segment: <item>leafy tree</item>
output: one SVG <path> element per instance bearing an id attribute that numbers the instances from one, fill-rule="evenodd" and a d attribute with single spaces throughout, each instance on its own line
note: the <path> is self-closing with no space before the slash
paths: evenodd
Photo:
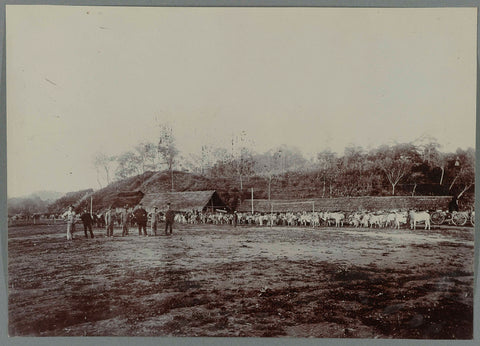
<path id="1" fill-rule="evenodd" d="M 336 154 L 329 149 L 327 149 L 317 154 L 318 168 L 317 179 L 320 179 L 323 183 L 323 188 L 322 197 L 326 197 L 326 189 L 327 183 L 329 186 L 330 197 L 333 191 L 333 184 L 335 180 L 335 177 L 338 171 L 337 162 L 337 158 Z"/>
<path id="2" fill-rule="evenodd" d="M 391 147 L 385 145 L 378 148 L 376 155 L 376 162 L 378 166 L 384 173 L 388 181 L 392 187 L 392 195 L 395 195 L 395 188 L 400 181 L 408 174 L 415 163 L 418 162 L 418 154 L 414 145 L 409 143 L 397 144 Z"/>
<path id="3" fill-rule="evenodd" d="M 128 151 L 123 153 L 117 157 L 117 163 L 116 176 L 120 179 L 122 179 L 143 173 L 140 169 L 141 165 L 141 157 L 132 151 Z"/>
<path id="4" fill-rule="evenodd" d="M 342 187 L 345 195 L 349 196 L 361 194 L 361 190 L 367 189 L 368 184 L 369 183 L 363 180 L 366 166 L 366 154 L 362 147 L 351 145 L 345 148 L 342 160 L 339 160 L 339 172 L 337 180 Z"/>
<path id="5" fill-rule="evenodd" d="M 157 146 L 151 142 L 142 142 L 135 147 L 136 154 L 137 158 L 136 160 L 141 168 L 140 171 L 142 174 L 147 171 L 152 171 L 160 169 L 159 162 Z"/>
<path id="6" fill-rule="evenodd" d="M 441 173 L 439 179 L 439 185 L 443 184 L 445 173 L 445 169 L 448 162 L 447 159 L 447 154 L 440 152 L 440 145 L 435 139 L 431 138 L 428 142 L 421 145 L 420 150 L 420 154 L 422 159 L 424 163 L 428 164 L 433 171 L 436 168 L 440 169 Z"/>
<path id="7" fill-rule="evenodd" d="M 469 189 L 474 185 L 475 181 L 475 150 L 471 148 L 467 149 L 468 150 L 457 149 L 456 156 L 453 168 L 456 173 L 450 185 L 449 190 L 453 190 L 455 184 L 459 185 L 458 194 L 458 199 Z"/>
<path id="8" fill-rule="evenodd" d="M 418 185 L 421 184 L 428 182 L 428 174 L 430 170 L 430 168 L 427 162 L 424 162 L 420 164 L 413 165 L 408 176 L 407 176 L 405 180 L 410 183 L 413 184 L 412 193 L 411 191 L 412 196 L 414 196 Z"/>
<path id="9" fill-rule="evenodd" d="M 286 173 L 292 171 L 300 171 L 304 169 L 308 166 L 308 162 L 305 158 L 302 153 L 298 148 L 292 146 L 282 145 L 271 149 L 268 153 L 274 158 L 277 172 L 280 174 Z"/>

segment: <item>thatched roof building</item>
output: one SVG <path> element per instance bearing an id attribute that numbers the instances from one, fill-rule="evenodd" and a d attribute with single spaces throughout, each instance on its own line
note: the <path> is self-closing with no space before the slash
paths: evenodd
<path id="1" fill-rule="evenodd" d="M 196 211 L 200 211 L 215 210 L 219 209 L 223 210 L 227 210 L 228 208 L 224 201 L 219 196 L 215 190 L 210 190 L 206 191 L 194 191 L 180 192 L 158 193 L 146 193 L 141 202 L 145 208 L 150 209 L 156 206 L 160 210 L 166 209 L 167 203 L 171 203 L 171 209 L 178 212 L 195 210 Z"/>
<path id="2" fill-rule="evenodd" d="M 108 205 L 113 207 L 114 208 L 121 208 L 127 205 L 130 207 L 136 206 L 142 199 L 144 197 L 144 193 L 140 191 L 128 191 L 124 192 L 120 192 L 113 196 L 109 198 L 106 199 L 109 201 L 106 201 Z"/>
<path id="3" fill-rule="evenodd" d="M 331 212 L 338 211 L 346 212 L 365 211 L 394 210 L 407 210 L 411 209 L 424 210 L 428 210 L 447 209 L 448 204 L 452 198 L 451 196 L 388 196 L 386 197 L 369 196 L 365 197 L 322 198 L 303 200 L 277 200 L 253 199 L 253 212 L 287 212 L 318 211 L 327 211 Z M 252 212 L 252 200 L 247 199 L 236 209 L 241 212 Z"/>

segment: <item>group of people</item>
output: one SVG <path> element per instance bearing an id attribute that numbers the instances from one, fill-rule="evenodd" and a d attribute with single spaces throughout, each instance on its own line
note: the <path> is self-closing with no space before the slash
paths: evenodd
<path id="1" fill-rule="evenodd" d="M 156 236 L 157 234 L 158 226 L 160 222 L 160 215 L 158 211 L 158 207 L 154 207 L 152 212 L 148 213 L 141 203 L 131 212 L 129 212 L 128 205 L 125 205 L 120 214 L 120 222 L 122 229 L 122 236 L 128 236 L 131 221 L 135 221 L 138 227 L 139 235 L 147 236 L 147 223 L 150 218 L 151 232 Z M 68 209 L 62 216 L 67 222 L 67 240 L 72 240 L 75 229 L 76 215 L 73 205 L 69 205 Z M 110 206 L 103 216 L 107 237 L 113 237 L 114 225 L 116 217 L 116 213 Z M 91 214 L 85 208 L 80 216 L 84 229 L 85 237 L 88 238 L 88 232 L 90 233 L 90 237 L 94 238 L 93 230 L 92 228 L 94 221 Z M 167 202 L 167 206 L 165 214 L 165 235 L 171 235 L 172 233 L 174 220 L 175 220 L 175 213 L 171 208 L 171 204 Z"/>

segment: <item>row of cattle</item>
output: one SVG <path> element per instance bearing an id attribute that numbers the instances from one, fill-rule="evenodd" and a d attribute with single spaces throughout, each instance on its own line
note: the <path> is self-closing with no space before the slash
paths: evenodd
<path id="1" fill-rule="evenodd" d="M 412 229 L 415 229 L 418 223 L 423 223 L 426 229 L 430 229 L 430 213 L 422 211 L 420 212 L 414 211 L 393 211 L 389 212 L 357 212 L 353 213 L 333 212 L 308 212 L 294 213 L 290 212 L 282 213 L 256 213 L 258 214 L 245 213 L 239 214 L 239 223 L 263 226 L 273 226 L 277 225 L 290 226 L 306 226 L 315 227 L 322 226 L 341 227 L 347 225 L 353 227 L 378 228 L 394 228 L 398 229 L 402 226 L 409 224 Z"/>
<path id="2" fill-rule="evenodd" d="M 339 227 L 345 226 L 371 228 L 393 228 L 398 229 L 408 224 L 414 230 L 419 223 L 423 223 L 426 229 L 430 229 L 430 214 L 425 211 L 412 211 L 364 212 L 347 213 L 339 212 L 303 212 L 251 213 L 237 213 L 233 214 L 218 212 L 207 212 L 205 213 L 194 211 L 190 212 L 175 213 L 175 222 L 182 224 L 244 225 L 259 226 L 293 226 L 316 227 L 322 226 Z M 103 213 L 93 214 L 93 221 L 99 227 L 104 227 L 105 223 Z M 113 220 L 114 224 L 121 225 L 121 218 L 120 214 L 113 213 Z M 128 223 L 133 226 L 136 222 L 134 215 L 130 212 L 128 215 Z M 165 221 L 165 213 L 159 212 L 156 219 L 161 222 Z M 153 214 L 149 213 L 149 221 Z"/>
<path id="3" fill-rule="evenodd" d="M 353 213 L 331 212 L 299 212 L 295 213 L 291 212 L 263 213 L 243 213 L 229 214 L 217 212 L 213 213 L 190 212 L 184 213 L 177 213 L 174 221 L 178 223 L 191 224 L 239 225 L 270 226 L 294 226 L 315 227 L 324 226 L 339 227 L 347 225 L 354 227 L 379 228 L 394 228 L 398 229 L 403 226 L 409 224 L 412 229 L 415 229 L 417 224 L 421 223 L 425 225 L 425 229 L 430 229 L 430 215 L 428 212 L 404 211 L 393 211 L 389 212 L 359 212 Z"/>

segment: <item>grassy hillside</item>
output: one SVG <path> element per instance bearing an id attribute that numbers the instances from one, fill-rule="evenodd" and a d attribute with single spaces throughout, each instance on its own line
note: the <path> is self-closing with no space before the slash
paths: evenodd
<path id="1" fill-rule="evenodd" d="M 82 190 L 68 193 L 63 196 L 52 203 L 48 207 L 48 211 L 52 213 L 57 213 L 63 211 L 68 208 L 69 205 L 77 205 L 80 201 L 84 200 L 93 193 L 93 189 L 85 189 L 87 190 Z"/>
<path id="2" fill-rule="evenodd" d="M 254 199 L 268 199 L 268 178 L 257 176 L 243 178 L 243 189 L 240 188 L 240 179 L 229 177 L 208 177 L 190 173 L 175 171 L 173 176 L 174 186 L 174 191 L 189 191 L 216 190 L 230 207 L 235 208 L 244 200 L 250 198 L 252 187 L 254 191 Z M 149 172 L 112 183 L 106 187 L 92 193 L 94 210 L 103 209 L 110 205 L 115 197 L 119 192 L 136 191 L 140 190 L 145 193 L 171 192 L 171 180 L 170 173 L 166 171 L 160 172 Z M 271 180 L 270 193 L 272 199 L 295 199 L 339 197 L 347 197 L 341 194 L 329 196 L 328 185 L 324 193 L 324 186 L 315 173 L 305 172 L 291 172 L 276 177 Z M 390 196 L 390 185 L 381 185 L 377 187 L 378 196 Z M 398 187 L 397 194 L 407 196 L 411 195 L 411 187 L 406 185 Z M 79 207 L 90 204 L 90 194 L 87 199 L 82 193 L 76 195 L 84 198 L 79 198 L 76 203 Z M 421 189 L 417 189 L 417 195 L 449 195 L 440 189 L 437 193 L 422 193 Z M 63 201 L 57 200 L 54 205 L 56 209 L 66 208 L 68 204 L 59 202 L 66 202 L 65 197 Z M 471 203 L 473 190 L 461 198 L 465 203 Z M 68 203 L 73 202 L 68 197 Z"/>

